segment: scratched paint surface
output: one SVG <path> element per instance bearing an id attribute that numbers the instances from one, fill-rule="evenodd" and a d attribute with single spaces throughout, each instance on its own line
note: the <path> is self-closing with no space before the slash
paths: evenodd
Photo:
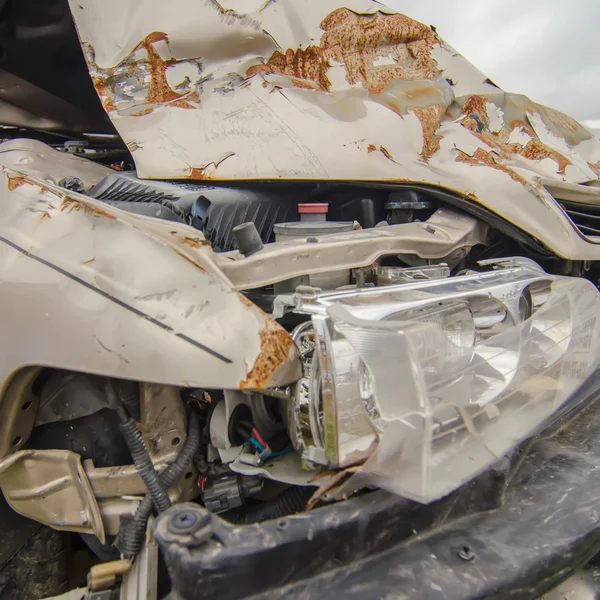
<path id="1" fill-rule="evenodd" d="M 162 0 L 71 0 L 71 7 L 94 83 L 108 114 L 133 153 L 140 176 L 148 178 L 235 179 L 347 179 L 428 183 L 457 191 L 490 208 L 552 247 L 553 227 L 578 235 L 540 182 L 540 178 L 582 185 L 600 176 L 600 142 L 572 118 L 518 95 L 505 93 L 440 38 L 434 29 L 370 0 L 279 0 L 261 1 L 172 0 L 166 9 Z M 555 250 L 565 256 L 574 249 L 565 247 Z M 539 219 L 540 202 L 547 210 Z"/>
<path id="2" fill-rule="evenodd" d="M 0 285 L 4 298 L 10 299 L 0 314 L 0 326 L 11 343 L 11 352 L 0 355 L 0 381 L 7 381 L 14 371 L 25 365 L 49 366 L 142 381 L 179 385 L 225 388 L 260 388 L 279 379 L 287 383 L 298 377 L 297 350 L 287 331 L 238 293 L 210 260 L 212 253 L 201 233 L 185 225 L 139 217 L 57 186 L 56 181 L 76 172 L 88 186 L 102 178 L 109 169 L 57 151 L 36 140 L 17 140 L 0 145 Z"/>

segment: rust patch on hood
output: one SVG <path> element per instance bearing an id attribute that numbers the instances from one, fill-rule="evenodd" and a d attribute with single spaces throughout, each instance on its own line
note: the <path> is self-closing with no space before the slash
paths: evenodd
<path id="1" fill-rule="evenodd" d="M 140 117 L 152 113 L 156 105 L 167 105 L 187 109 L 197 109 L 200 102 L 199 82 L 192 82 L 188 77 L 176 90 L 172 88 L 167 79 L 167 69 L 178 64 L 194 64 L 200 75 L 201 65 L 199 60 L 170 58 L 164 60 L 156 48 L 156 43 L 163 42 L 169 47 L 169 40 L 166 32 L 154 31 L 149 34 L 115 67 L 101 68 L 96 62 L 94 49 L 88 44 L 84 47 L 88 64 L 94 85 L 106 111 L 111 112 L 118 109 L 117 103 L 121 100 L 127 101 L 129 108 L 137 108 L 126 116 Z M 145 57 L 139 55 L 140 51 L 145 52 Z M 122 85 L 127 82 L 127 86 Z M 147 104 L 152 106 L 142 106 Z"/>
<path id="2" fill-rule="evenodd" d="M 431 53 L 433 46 L 441 42 L 435 32 L 428 27 L 402 14 L 387 14 L 379 12 L 372 14 L 359 14 L 347 8 L 339 8 L 328 15 L 321 23 L 321 28 L 324 32 L 319 45 L 274 52 L 265 64 L 252 66 L 247 70 L 246 75 L 251 76 L 257 73 L 272 73 L 290 76 L 293 84 L 299 87 L 316 88 L 329 92 L 331 85 L 326 73 L 333 62 L 345 65 L 347 82 L 352 85 L 360 83 L 372 93 L 381 93 L 393 79 L 409 80 L 430 79 L 441 74 L 438 65 Z M 393 64 L 379 65 L 375 64 L 378 58 L 388 58 Z"/>
<path id="3" fill-rule="evenodd" d="M 423 144 L 421 156 L 425 162 L 436 153 L 440 149 L 442 137 L 436 134 L 436 132 L 440 125 L 441 119 L 445 111 L 444 105 L 435 105 L 428 108 L 414 108 L 410 110 L 418 117 L 421 124 L 423 135 Z"/>
<path id="4" fill-rule="evenodd" d="M 292 360 L 297 359 L 297 346 L 285 329 L 267 315 L 263 313 L 265 321 L 265 326 L 260 333 L 260 340 L 261 350 L 252 368 L 247 374 L 246 379 L 240 382 L 240 389 L 263 389 L 277 369 Z M 239 298 L 249 307 L 262 313 L 258 307 L 240 293 Z"/>
<path id="5" fill-rule="evenodd" d="M 492 152 L 488 152 L 482 148 L 478 148 L 472 156 L 460 150 L 455 162 L 460 162 L 476 166 L 484 166 L 505 173 L 514 181 L 522 185 L 532 192 L 537 198 L 543 202 L 547 201 L 546 191 L 538 180 L 529 181 L 523 177 L 520 173 L 505 164 Z M 472 195 L 473 199 L 477 200 L 477 196 Z"/>
<path id="6" fill-rule="evenodd" d="M 558 166 L 558 174 L 564 174 L 567 166 L 572 164 L 571 161 L 559 152 L 549 147 L 538 140 L 533 139 L 518 151 L 521 156 L 533 160 L 540 160 L 546 158 L 550 158 L 556 162 Z"/>
<path id="7" fill-rule="evenodd" d="M 371 144 L 369 144 L 367 148 L 367 151 L 369 154 L 375 152 L 377 149 L 375 145 Z"/>
<path id="8" fill-rule="evenodd" d="M 486 151 L 482 148 L 477 148 L 472 157 L 460 150 L 456 160 L 458 162 L 466 163 L 475 166 L 486 166 L 496 170 L 501 171 L 507 174 L 515 181 L 525 186 L 530 186 L 529 182 L 513 169 L 504 164 L 496 159 L 491 152 Z"/>
<path id="9" fill-rule="evenodd" d="M 183 96 L 171 88 L 167 80 L 166 73 L 167 67 L 177 62 L 174 58 L 167 61 L 163 60 L 157 50 L 155 49 L 154 44 L 161 41 L 168 43 L 168 36 L 162 32 L 152 32 L 140 43 L 136 49 L 145 48 L 147 55 L 147 62 L 150 73 L 150 86 L 146 100 L 150 103 L 167 103 L 181 99 Z"/>
<path id="10" fill-rule="evenodd" d="M 463 115 L 462 125 L 473 132 L 479 132 L 486 129 L 489 129 L 490 122 L 486 106 L 488 100 L 486 97 L 478 95 L 472 95 L 465 102 L 462 109 L 462 117 Z"/>
<path id="11" fill-rule="evenodd" d="M 557 163 L 557 174 L 564 174 L 567 166 L 573 163 L 561 153 L 540 141 L 531 126 L 522 120 L 513 120 L 511 124 L 512 132 L 508 129 L 504 122 L 499 131 L 490 131 L 490 120 L 487 110 L 487 103 L 491 101 L 484 96 L 472 95 L 465 101 L 462 111 L 462 125 L 469 130 L 481 141 L 494 150 L 498 157 L 506 161 L 511 161 L 517 155 L 530 160 L 541 160 L 548 157 Z M 510 142 L 511 133 L 518 130 L 531 138 L 525 145 Z M 499 165 L 499 161 L 495 161 L 494 165 Z"/>
<path id="12" fill-rule="evenodd" d="M 535 132 L 529 123 L 519 119 L 512 121 L 510 125 L 511 130 L 519 129 L 534 139 L 536 136 Z"/>
<path id="13" fill-rule="evenodd" d="M 347 73 L 347 79 L 350 84 L 361 83 L 365 88 L 374 93 L 381 93 L 392 79 L 412 80 L 419 79 L 429 79 L 441 74 L 436 61 L 431 55 L 432 48 L 439 42 L 437 35 L 428 27 L 402 14 L 386 14 L 379 12 L 372 14 L 359 14 L 347 8 L 340 8 L 329 14 L 320 24 L 324 32 L 320 43 L 328 60 L 344 63 Z M 389 57 L 395 64 L 378 66 L 374 64 L 377 58 Z"/>
<path id="14" fill-rule="evenodd" d="M 331 84 L 325 73 L 330 66 L 320 47 L 310 46 L 304 49 L 300 48 L 296 50 L 288 49 L 283 53 L 276 50 L 264 65 L 256 65 L 249 68 L 246 73 L 248 77 L 260 73 L 276 73 L 289 76 L 294 86 L 302 88 L 312 89 L 316 87 L 326 91 L 330 90 Z"/>

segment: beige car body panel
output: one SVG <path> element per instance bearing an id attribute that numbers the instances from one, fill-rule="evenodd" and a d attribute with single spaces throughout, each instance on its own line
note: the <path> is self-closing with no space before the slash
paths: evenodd
<path id="1" fill-rule="evenodd" d="M 259 389 L 286 384 L 298 379 L 301 371 L 297 348 L 288 333 L 271 318 L 240 294 L 239 290 L 287 278 L 297 269 L 306 273 L 323 271 L 343 261 L 346 267 L 368 265 L 381 254 L 407 252 L 423 257 L 443 258 L 456 253 L 461 256 L 476 244 L 485 243 L 488 228 L 475 219 L 443 208 L 427 223 L 409 224 L 322 238 L 302 253 L 305 242 L 268 245 L 263 255 L 246 259 L 238 253 L 215 254 L 201 233 L 190 226 L 132 214 L 57 185 L 62 178 L 77 176 L 88 188 L 110 173 L 110 169 L 52 148 L 36 140 L 15 140 L 0 145 L 0 285 L 3 297 L 11 300 L 0 313 L 0 326 L 11 341 L 10 351 L 0 356 L 0 379 L 7 388 L 16 372 L 28 366 L 58 368 L 166 385 L 229 389 Z M 348 253 L 349 242 L 357 248 Z"/>
<path id="2" fill-rule="evenodd" d="M 283 328 L 237 292 L 209 258 L 212 252 L 201 235 L 190 227 L 129 214 L 56 185 L 62 177 L 78 176 L 89 185 L 101 179 L 109 170 L 31 140 L 17 140 L 0 145 L 0 289 L 6 301 L 0 314 L 0 327 L 10 342 L 9 350 L 0 356 L 0 380 L 6 385 L 17 370 L 30 365 L 61 368 L 133 380 L 173 385 L 232 389 L 257 388 L 288 383 L 298 377 L 299 364 L 296 346 Z"/>
<path id="3" fill-rule="evenodd" d="M 70 0 L 71 8 L 96 89 L 112 121 L 131 150 L 141 178 L 212 180 L 353 180 L 428 184 L 451 190 L 482 205 L 528 233 L 562 258 L 585 260 L 600 259 L 600 240 L 581 235 L 539 179 L 585 188 L 600 175 L 600 141 L 573 119 L 521 96 L 503 92 L 438 36 L 435 30 L 370 0 L 281 0 L 173 0 L 166 5 L 160 0 Z"/>

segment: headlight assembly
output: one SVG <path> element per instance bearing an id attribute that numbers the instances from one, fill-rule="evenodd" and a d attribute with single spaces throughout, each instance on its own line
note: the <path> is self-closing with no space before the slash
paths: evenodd
<path id="1" fill-rule="evenodd" d="M 293 441 L 305 460 L 339 469 L 366 460 L 361 472 L 364 482 L 425 503 L 441 498 L 478 474 L 525 439 L 563 404 L 600 363 L 597 318 L 600 313 L 600 294 L 588 280 L 548 275 L 538 265 L 526 259 L 506 259 L 487 272 L 470 272 L 456 277 L 337 292 L 296 295 L 296 311 L 312 315 L 301 331 L 308 359 L 303 380 L 298 383 L 290 416 Z"/>

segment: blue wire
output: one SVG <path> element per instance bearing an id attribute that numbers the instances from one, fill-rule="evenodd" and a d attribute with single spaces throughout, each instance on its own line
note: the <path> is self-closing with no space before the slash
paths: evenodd
<path id="1" fill-rule="evenodd" d="M 276 457 L 280 456 L 285 455 L 292 452 L 293 450 L 292 446 L 287 448 L 281 451 L 275 452 L 271 454 L 271 457 Z"/>
<path id="2" fill-rule="evenodd" d="M 266 449 L 253 437 L 249 437 L 249 442 L 253 445 L 261 452 L 262 452 Z"/>

